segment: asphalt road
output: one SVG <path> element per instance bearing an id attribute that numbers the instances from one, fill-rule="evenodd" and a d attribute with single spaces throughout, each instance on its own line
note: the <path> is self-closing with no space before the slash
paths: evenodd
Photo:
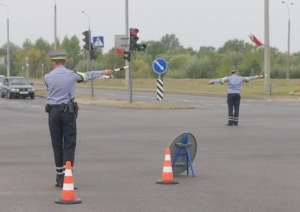
<path id="1" fill-rule="evenodd" d="M 78 143 L 73 177 L 78 188 L 76 194 L 83 202 L 77 205 L 58 205 L 53 202 L 60 198 L 61 191 L 54 187 L 55 170 L 47 122 L 47 115 L 44 111 L 44 99 L 0 99 L 0 129 L 1 133 L 0 154 L 0 199 L 1 211 L 6 212 L 30 211 L 31 212 L 76 211 L 96 212 L 180 212 L 184 211 L 203 212 L 298 212 L 300 208 L 300 183 L 299 100 L 264 100 L 242 99 L 240 114 L 240 125 L 236 127 L 225 126 L 227 118 L 227 108 L 225 98 L 165 94 L 165 101 L 176 102 L 189 102 L 195 109 L 131 109 L 103 106 L 80 104 L 80 113 L 78 119 Z M 160 185 L 155 182 L 161 178 L 165 148 L 180 134 L 186 132 L 192 133 L 197 141 L 197 152 L 193 165 L 196 177 L 184 174 L 174 177 L 179 184 L 175 185 Z M 139 93 L 134 96 L 134 101 L 149 94 Z M 119 95 L 107 90 L 105 95 Z"/>

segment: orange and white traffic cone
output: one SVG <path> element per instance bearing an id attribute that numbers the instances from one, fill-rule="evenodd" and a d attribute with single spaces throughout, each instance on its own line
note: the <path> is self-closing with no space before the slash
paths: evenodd
<path id="1" fill-rule="evenodd" d="M 170 151 L 170 148 L 166 148 L 165 153 L 164 165 L 163 167 L 162 178 L 161 180 L 157 180 L 156 183 L 161 184 L 178 184 L 178 182 L 174 181 L 172 167 Z"/>
<path id="2" fill-rule="evenodd" d="M 81 200 L 76 198 L 74 187 L 73 177 L 72 175 L 71 162 L 67 160 L 66 165 L 64 179 L 63 187 L 62 190 L 61 197 L 60 199 L 55 201 L 55 203 L 60 204 L 78 204 L 83 202 Z"/>

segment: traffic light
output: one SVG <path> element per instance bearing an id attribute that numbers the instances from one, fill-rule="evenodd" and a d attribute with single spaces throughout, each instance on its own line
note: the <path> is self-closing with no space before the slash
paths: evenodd
<path id="1" fill-rule="evenodd" d="M 137 51 L 145 51 L 146 47 L 147 47 L 146 44 L 137 44 Z"/>
<path id="2" fill-rule="evenodd" d="M 96 55 L 94 50 L 91 50 L 90 53 L 90 58 L 91 60 L 96 59 Z"/>
<path id="3" fill-rule="evenodd" d="M 96 58 L 96 53 L 94 49 L 92 44 L 91 43 L 90 52 L 90 59 L 92 60 Z"/>
<path id="4" fill-rule="evenodd" d="M 124 51 L 123 58 L 129 62 L 130 62 L 131 58 L 131 54 L 130 51 Z"/>
<path id="5" fill-rule="evenodd" d="M 91 34 L 89 29 L 88 31 L 84 31 L 82 34 L 84 35 L 84 40 L 83 38 L 84 43 L 83 48 L 90 51 L 91 45 Z"/>
<path id="6" fill-rule="evenodd" d="M 139 31 L 137 28 L 130 28 L 130 51 L 134 51 L 137 50 L 137 43 L 138 39 L 139 39 L 137 35 Z"/>
<path id="7" fill-rule="evenodd" d="M 130 28 L 130 51 L 145 51 L 146 47 L 147 47 L 146 44 L 139 44 L 136 42 L 140 39 L 139 38 L 137 35 L 139 32 L 140 31 L 136 28 Z"/>

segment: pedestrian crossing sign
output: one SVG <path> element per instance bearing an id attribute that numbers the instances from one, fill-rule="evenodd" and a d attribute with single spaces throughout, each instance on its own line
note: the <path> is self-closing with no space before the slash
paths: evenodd
<path id="1" fill-rule="evenodd" d="M 97 36 L 93 37 L 93 48 L 96 49 L 100 49 L 104 47 L 104 37 L 102 36 Z"/>

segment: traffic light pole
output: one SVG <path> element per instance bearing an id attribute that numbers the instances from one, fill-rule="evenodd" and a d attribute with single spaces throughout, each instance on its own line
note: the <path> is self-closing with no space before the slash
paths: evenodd
<path id="1" fill-rule="evenodd" d="M 89 49 L 87 55 L 88 58 L 87 58 L 89 66 L 89 69 L 87 70 L 91 71 L 92 70 L 92 66 L 91 53 L 92 47 L 91 38 L 91 34 L 90 25 L 89 27 Z M 94 83 L 93 79 L 89 82 L 91 82 L 91 97 L 94 98 Z"/>
<path id="2" fill-rule="evenodd" d="M 131 62 L 133 58 L 131 57 L 133 56 L 130 51 L 130 58 L 128 62 L 129 66 L 128 71 L 128 80 L 129 96 L 129 102 L 132 103 L 132 70 L 131 66 L 132 68 L 131 63 L 133 62 Z"/>
<path id="3" fill-rule="evenodd" d="M 87 55 L 87 62 L 88 66 L 87 70 L 90 71 L 92 70 L 92 61 L 90 57 L 90 53 L 88 50 Z M 91 83 L 91 97 L 94 98 L 94 81 L 92 78 Z"/>
<path id="4" fill-rule="evenodd" d="M 128 37 L 128 30 L 127 33 L 127 38 L 129 39 L 129 44 L 129 48 L 127 47 L 126 51 L 124 51 L 123 57 L 126 61 L 126 66 L 128 63 L 128 82 L 129 98 L 129 102 L 132 103 L 132 62 L 131 62 L 133 59 L 133 52 L 138 51 L 144 51 L 146 48 L 146 44 L 138 44 L 137 42 L 139 39 L 138 35 L 139 31 L 137 28 L 130 28 L 129 31 L 130 33 L 129 38 Z"/>
<path id="5" fill-rule="evenodd" d="M 91 52 L 92 48 L 91 39 L 91 31 L 89 27 L 88 31 L 84 31 L 82 34 L 84 35 L 84 40 L 83 38 L 84 43 L 85 43 L 83 47 L 86 51 L 86 66 L 87 71 L 91 71 L 92 69 L 92 63 Z M 91 80 L 91 96 L 94 97 L 94 82 L 95 81 Z"/>
<path id="6" fill-rule="evenodd" d="M 137 36 L 139 32 L 139 29 L 135 28 L 130 28 L 129 30 L 130 32 L 129 41 L 129 51 L 126 51 L 126 59 L 128 60 L 129 64 L 133 61 L 133 52 L 138 51 L 144 51 L 146 48 L 146 44 L 141 44 L 136 42 L 139 40 L 139 37 Z M 132 68 L 130 64 L 129 66 L 129 86 L 130 100 L 130 104 L 132 101 Z"/>
<path id="7" fill-rule="evenodd" d="M 128 9 L 128 0 L 125 0 L 125 29 L 127 39 L 129 36 L 129 17 L 128 12 L 129 14 Z M 125 84 L 126 86 L 129 85 L 129 75 L 130 69 L 129 67 L 129 69 L 125 70 Z M 130 61 L 125 60 L 125 65 L 128 65 L 130 67 L 130 62 Z M 129 50 L 128 46 L 126 50 L 129 51 Z M 129 86 L 128 87 L 129 89 Z"/>

